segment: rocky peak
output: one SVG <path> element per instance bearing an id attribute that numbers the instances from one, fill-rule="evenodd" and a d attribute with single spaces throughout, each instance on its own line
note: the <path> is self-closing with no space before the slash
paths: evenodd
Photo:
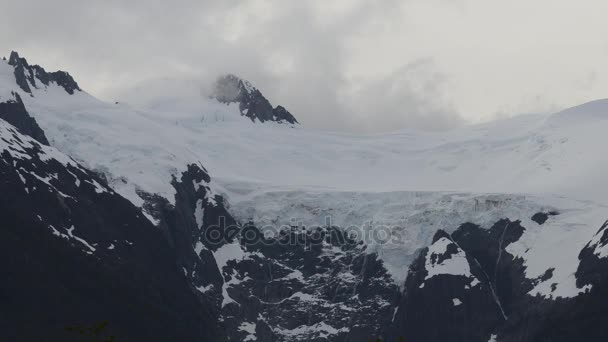
<path id="1" fill-rule="evenodd" d="M 254 121 L 259 120 L 260 122 L 271 121 L 282 123 L 299 124 L 293 115 L 282 106 L 278 106 L 273 108 L 269 101 L 264 97 L 262 93 L 249 82 L 231 74 L 220 76 L 216 82 L 212 95 L 212 97 L 223 103 L 239 103 L 239 108 L 242 115 L 247 117 Z"/>
<path id="2" fill-rule="evenodd" d="M 32 87 L 38 89 L 48 86 L 53 82 L 64 88 L 67 93 L 71 95 L 76 91 L 81 91 L 77 83 L 70 74 L 64 71 L 47 72 L 45 69 L 38 65 L 29 65 L 26 59 L 22 57 L 21 58 L 17 52 L 12 51 L 9 58 L 8 64 L 15 68 L 14 74 L 15 76 L 16 82 L 22 90 L 28 93 L 32 94 Z"/>
<path id="3" fill-rule="evenodd" d="M 35 82 L 30 72 L 26 77 L 26 70 L 30 69 L 28 64 L 25 58 L 20 57 L 16 51 L 12 51 L 10 55 L 8 64 L 15 68 L 14 74 L 15 76 L 16 82 L 22 90 L 28 93 L 31 93 L 31 91 L 28 80 L 29 75 L 31 82 Z"/>

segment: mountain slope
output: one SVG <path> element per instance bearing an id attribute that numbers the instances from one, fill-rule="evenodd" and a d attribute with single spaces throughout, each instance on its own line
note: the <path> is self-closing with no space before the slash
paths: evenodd
<path id="1" fill-rule="evenodd" d="M 15 339 L 28 336 L 19 330 L 26 326 L 25 317 L 33 308 L 27 294 L 35 290 L 33 302 L 50 303 L 65 301 L 72 303 L 49 319 L 50 310 L 41 310 L 39 320 L 46 322 L 41 329 L 30 336 L 68 339 L 82 330 L 127 340 L 152 339 L 203 340 L 223 340 L 220 324 L 230 340 L 252 339 L 285 341 L 312 340 L 350 336 L 348 340 L 357 341 L 366 336 L 379 336 L 400 293 L 376 256 L 365 251 L 365 247 L 332 229 L 321 231 L 322 236 L 310 236 L 305 232 L 292 232 L 284 237 L 292 239 L 293 244 L 287 244 L 279 238 L 273 243 L 247 239 L 247 232 L 259 232 L 254 226 L 240 227 L 225 209 L 222 198 L 214 194 L 208 185 L 211 180 L 203 166 L 188 164 L 182 173 L 165 180 L 176 194 L 171 200 L 137 189 L 150 218 L 158 224 L 153 228 L 141 212 L 105 185 L 105 179 L 87 170 L 51 147 L 44 146 L 21 134 L 6 122 L 0 120 L 5 161 L 5 190 L 11 194 L 2 205 L 2 215 L 8 225 L 2 232 L 13 246 L 5 248 L 11 279 L 2 293 L 12 293 L 12 298 L 2 312 L 13 316 L 6 319 L 4 332 Z M 15 122 L 33 122 L 23 105 L 2 107 L 7 117 L 20 119 Z M 208 233 L 220 220 L 233 229 L 221 230 L 222 239 L 210 242 Z M 124 318 L 121 308 L 127 306 L 132 313 L 145 309 L 150 311 L 145 320 Z M 47 288 L 40 292 L 28 271 L 32 269 L 45 277 L 40 280 Z M 47 195 L 47 186 L 52 199 L 45 204 L 34 196 L 40 193 Z M 167 295 L 164 291 L 179 292 L 189 304 Z M 156 312 L 157 301 L 166 305 L 165 316 Z M 46 269 L 31 267 L 25 272 L 29 261 Z M 313 318 L 305 310 L 315 310 L 320 314 Z M 26 166 L 14 160 L 15 156 L 27 162 Z M 40 228 L 27 220 L 31 215 Z M 349 331 L 354 324 L 358 326 L 357 333 Z M 330 265 L 340 258 L 340 267 Z M 298 261 L 299 256 L 307 260 L 303 264 Z M 282 314 L 290 319 L 277 320 Z M 255 257 L 238 258 L 239 254 Z M 62 161 L 57 166 L 53 158 Z"/>
<path id="2" fill-rule="evenodd" d="M 129 187 L 139 187 L 149 192 L 171 197 L 172 190 L 165 183 L 176 167 L 200 160 L 206 166 L 233 201 L 238 201 L 238 194 L 257 186 L 264 189 L 362 191 L 445 191 L 558 194 L 585 200 L 605 201 L 601 189 L 608 185 L 602 175 L 608 168 L 608 161 L 598 157 L 597 146 L 608 126 L 608 105 L 602 101 L 552 115 L 529 115 L 442 133 L 398 132 L 368 136 L 356 136 L 343 133 L 321 132 L 296 126 L 292 129 L 270 122 L 252 127 L 251 120 L 243 116 L 246 104 L 238 100 L 221 102 L 201 95 L 201 86 L 194 82 L 179 83 L 163 80 L 152 88 L 144 86 L 135 94 L 131 93 L 117 104 L 100 101 L 84 92 L 76 92 L 71 96 L 62 88 L 53 84 L 45 89 L 32 89 L 33 97 L 15 85 L 12 66 L 0 63 L 2 88 L 19 93 L 29 111 L 44 128 L 54 145 L 90 166 L 112 169 L 115 176 L 128 178 Z M 132 189 L 117 190 L 134 202 L 140 202 Z M 243 94 L 245 81 L 234 79 L 237 94 Z"/>
<path id="3" fill-rule="evenodd" d="M 554 268 L 550 268 L 536 279 L 526 277 L 526 267 L 522 259 L 510 253 L 508 246 L 520 240 L 523 234 L 533 226 L 523 227 L 519 221 L 500 220 L 489 229 L 470 224 L 461 225 L 452 235 L 439 230 L 430 246 L 424 249 L 410 267 L 403 297 L 392 324 L 387 330 L 386 339 L 390 341 L 405 336 L 410 339 L 428 341 L 549 341 L 604 340 L 608 335 L 608 330 L 603 322 L 608 318 L 605 311 L 596 304 L 606 302 L 608 283 L 605 275 L 608 271 L 599 251 L 604 245 L 600 240 L 605 235 L 608 222 L 604 223 L 593 239 L 578 252 L 580 263 L 576 272 L 577 284 L 584 292 L 570 298 L 547 298 L 539 295 L 529 296 L 529 291 L 549 279 L 553 278 Z M 559 283 L 554 283 L 550 286 L 555 290 Z"/>
<path id="4" fill-rule="evenodd" d="M 109 188 L 100 177 L 58 151 L 22 134 L 4 120 L 0 120 L 0 199 L 0 257 L 4 276 L 0 289 L 2 301 L 0 333 L 6 340 L 82 340 L 82 333 L 127 341 L 154 340 L 221 340 L 223 334 L 209 303 L 205 298 L 198 297 L 176 264 L 174 251 L 167 242 L 163 232 L 149 222 L 136 207 Z"/>
<path id="5" fill-rule="evenodd" d="M 168 85 L 165 80 L 152 93 L 147 86 L 139 89 L 139 96 L 112 103 L 102 102 L 61 78 L 46 79 L 40 67 L 30 67 L 25 60 L 14 58 L 0 65 L 0 115 L 16 126 L 7 130 L 5 151 L 21 156 L 60 152 L 38 144 L 45 141 L 79 161 L 86 175 L 79 184 L 61 168 L 39 175 L 45 164 L 5 164 L 10 190 L 26 197 L 20 172 L 55 188 L 63 199 L 53 211 L 64 215 L 46 235 L 55 233 L 88 255 L 109 241 L 97 240 L 99 232 L 122 235 L 111 209 L 120 202 L 127 219 L 137 223 L 142 255 L 156 249 L 162 252 L 153 258 L 129 264 L 142 281 L 156 278 L 156 263 L 168 276 L 165 282 L 134 285 L 149 290 L 136 299 L 152 298 L 152 309 L 164 295 L 153 293 L 156 289 L 181 289 L 183 297 L 166 301 L 176 305 L 167 322 L 183 322 L 194 338 L 224 338 L 234 341 L 365 341 L 382 336 L 392 339 L 485 341 L 493 339 L 501 341 L 573 340 L 578 329 L 586 329 L 579 336 L 597 340 L 607 336 L 599 304 L 606 300 L 606 196 L 608 162 L 598 154 L 598 143 L 608 127 L 608 106 L 602 100 L 551 115 L 525 116 L 438 134 L 404 131 L 367 137 L 305 129 L 280 106 L 273 108 L 258 89 L 232 75 L 221 79 L 211 97 L 202 96 L 196 81 Z M 110 228 L 90 223 L 90 231 L 70 223 L 84 209 L 92 210 L 91 220 L 111 222 Z M 9 196 L 6 208 L 14 201 L 19 204 L 13 211 L 25 217 L 33 203 L 47 211 L 42 203 Z M 75 210 L 62 208 L 66 194 L 85 202 Z M 110 207 L 89 207 L 111 195 Z M 97 274 L 103 280 L 123 277 L 123 273 Z M 50 257 L 64 248 L 41 249 Z M 37 136 L 38 142 L 22 137 L 21 133 Z M 72 194 L 82 186 L 89 192 Z M 20 248 L 31 248 L 24 239 Z"/>

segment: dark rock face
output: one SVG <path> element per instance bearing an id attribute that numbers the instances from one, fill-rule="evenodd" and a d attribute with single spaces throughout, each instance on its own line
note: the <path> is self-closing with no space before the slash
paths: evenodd
<path id="1" fill-rule="evenodd" d="M 281 106 L 277 106 L 277 107 L 273 109 L 273 117 L 274 121 L 278 121 L 280 122 L 284 121 L 293 124 L 297 124 L 298 122 L 297 121 L 290 112 L 288 112 L 285 108 Z"/>
<path id="2" fill-rule="evenodd" d="M 249 241 L 247 237 L 261 235 L 253 225 L 247 225 L 240 234 L 243 257 L 228 263 L 222 270 L 228 285 L 227 291 L 233 301 L 225 304 L 223 311 L 227 329 L 241 334 L 234 336 L 237 341 L 249 336 L 238 328 L 253 325 L 266 337 L 261 341 L 367 341 L 381 336 L 383 326 L 389 323 L 400 296 L 399 288 L 395 285 L 376 254 L 367 252 L 365 247 L 350 238 L 339 228 L 329 227 L 283 230 L 274 237 Z"/>
<path id="3" fill-rule="evenodd" d="M 489 230 L 466 222 L 451 234 L 439 230 L 430 246 L 422 250 L 411 266 L 403 291 L 396 286 L 375 254 L 367 252 L 364 245 L 353 240 L 340 228 L 330 227 L 284 229 L 273 236 L 266 236 L 251 223 L 240 226 L 227 212 L 222 197 L 210 193 L 208 173 L 202 167 L 191 165 L 173 184 L 177 191 L 175 205 L 155 205 L 164 210 L 161 223 L 179 254 L 179 263 L 201 298 L 210 301 L 229 341 L 375 341 L 380 337 L 385 341 L 488 341 L 571 341 L 582 335 L 588 340 L 604 340 L 608 335 L 603 304 L 607 298 L 608 264 L 595 254 L 608 243 L 608 223 L 599 230 L 597 236 L 581 253 L 581 263 L 577 277 L 581 286 L 593 284 L 592 291 L 571 299 L 548 299 L 527 295 L 535 285 L 553 277 L 553 268 L 537 279 L 526 279 L 523 260 L 514 257 L 506 251 L 508 245 L 519 240 L 526 230 L 519 221 L 499 220 Z"/>
<path id="4" fill-rule="evenodd" d="M 223 221 L 227 227 L 236 227 L 236 223 L 228 213 L 223 205 L 223 199 L 219 196 L 211 195 L 208 184 L 210 178 L 206 170 L 202 167 L 193 164 L 188 166 L 187 170 L 182 174 L 181 179 L 174 178 L 172 183 L 176 190 L 175 207 L 165 206 L 161 216 L 160 225 L 168 234 L 168 240 L 177 252 L 177 261 L 200 296 L 213 303 L 214 314 L 218 320 L 221 310 L 221 303 L 223 279 L 212 252 L 230 239 L 225 231 L 221 231 L 222 235 L 213 243 L 206 236 L 207 230 L 213 223 Z"/>
<path id="5" fill-rule="evenodd" d="M 485 273 L 488 284 L 495 294 L 500 304 L 506 318 L 510 315 L 517 300 L 524 298 L 533 287 L 529 280 L 525 278 L 522 260 L 516 259 L 505 250 L 508 245 L 519 240 L 525 230 L 518 221 L 512 222 L 506 219 L 497 222 L 489 229 L 483 229 L 478 226 L 466 223 L 451 235 L 464 251 L 478 263 Z"/>
<path id="6" fill-rule="evenodd" d="M 44 340 L 79 341 L 83 339 L 82 333 L 99 340 L 112 338 L 122 341 L 160 340 L 193 341 L 222 341 L 222 334 L 209 303 L 195 293 L 186 277 L 176 263 L 176 251 L 169 245 L 163 232 L 151 224 L 136 207 L 107 187 L 103 180 L 59 152 L 19 133 L 16 129 L 0 119 L 0 246 L 3 280 L 0 284 L 0 334 L 4 339 L 25 341 Z"/>
<path id="7" fill-rule="evenodd" d="M 504 328 L 504 341 L 602 341 L 608 339 L 608 315 L 605 304 L 608 300 L 608 260 L 602 256 L 602 250 L 608 243 L 608 221 L 599 229 L 594 238 L 581 251 L 579 255 L 580 264 L 576 273 L 577 286 L 581 287 L 586 286 L 590 288 L 587 292 L 568 300 L 547 301 L 531 300 L 527 311 L 510 324 Z M 523 326 L 528 327 L 524 330 L 519 328 Z"/>
<path id="8" fill-rule="evenodd" d="M 67 93 L 71 95 L 76 91 L 81 91 L 81 90 L 75 80 L 68 73 L 63 71 L 49 72 L 45 71 L 45 69 L 38 65 L 29 65 L 26 59 L 19 56 L 17 52 L 13 51 L 10 56 L 8 64 L 13 66 L 15 69 L 14 73 L 16 82 L 23 91 L 32 94 L 31 87 L 40 88 L 42 85 L 47 86 L 52 82 L 64 88 Z"/>
<path id="9" fill-rule="evenodd" d="M 520 310 L 517 315 L 513 315 L 501 330 L 498 340 L 511 342 L 520 341 L 603 341 L 608 339 L 608 314 L 604 305 L 608 300 L 608 261 L 605 257 L 603 249 L 608 243 L 608 220 L 599 230 L 591 241 L 582 249 L 579 255 L 580 262 L 576 274 L 577 286 L 581 288 L 586 287 L 587 291 L 573 298 L 552 300 L 544 300 L 540 298 L 528 298 L 523 303 L 525 309 Z"/>
<path id="10" fill-rule="evenodd" d="M 31 90 L 28 81 L 27 77 L 29 77 L 31 82 L 35 82 L 32 74 L 29 69 L 29 66 L 24 58 L 20 58 L 18 54 L 14 50 L 10 56 L 8 64 L 14 66 L 15 70 L 14 73 L 17 85 L 24 91 L 31 94 Z"/>
<path id="11" fill-rule="evenodd" d="M 259 90 L 254 87 L 247 81 L 241 79 L 233 75 L 226 75 L 217 80 L 212 97 L 223 103 L 239 103 L 241 114 L 249 118 L 253 121 L 258 120 L 261 122 L 270 121 L 293 124 L 298 124 L 297 119 L 283 107 L 279 106 L 273 108 L 269 101 L 265 98 Z"/>
<path id="12" fill-rule="evenodd" d="M 412 264 L 405 285 L 404 296 L 399 306 L 392 325 L 386 335 L 386 341 L 397 341 L 401 338 L 414 341 L 487 341 L 496 327 L 504 320 L 502 310 L 494 295 L 494 290 L 485 271 L 475 258 L 464 252 L 451 235 L 440 230 L 435 236 L 433 244 L 422 251 Z"/>
<path id="13" fill-rule="evenodd" d="M 464 224 L 451 235 L 441 231 L 437 233 L 431 246 L 424 249 L 410 267 L 404 293 L 393 323 L 385 331 L 386 340 L 447 341 L 538 341 L 608 340 L 608 328 L 605 323 L 608 319 L 604 304 L 608 298 L 608 261 L 600 256 L 608 242 L 608 221 L 598 232 L 595 238 L 581 251 L 579 268 L 576 274 L 578 288 L 590 287 L 587 292 L 573 298 L 548 299 L 527 295 L 539 281 L 549 280 L 553 275 L 553 268 L 536 280 L 525 279 L 523 260 L 511 256 L 505 249 L 509 244 L 519 240 L 525 230 L 518 221 L 513 222 L 505 219 L 497 222 L 489 229 L 482 229 L 472 224 Z M 455 261 L 466 259 L 467 267 L 450 267 L 450 263 Z M 466 276 L 453 270 L 470 269 L 470 276 Z M 443 267 L 439 273 L 433 266 L 439 265 Z M 453 305 L 449 305 L 452 298 L 459 298 Z M 471 278 L 477 281 L 474 287 Z M 429 279 L 429 273 L 435 274 Z"/>
<path id="14" fill-rule="evenodd" d="M 180 178 L 173 181 L 176 192 L 175 206 L 154 204 L 153 208 L 162 208 L 160 225 L 168 234 L 169 240 L 177 252 L 178 262 L 201 297 L 213 302 L 214 307 L 230 341 L 256 340 L 261 341 L 364 341 L 379 337 L 390 320 L 400 296 L 400 292 L 375 254 L 368 253 L 362 245 L 348 237 L 342 230 L 332 227 L 309 229 L 286 229 L 271 237 L 266 237 L 253 224 L 239 225 L 226 210 L 221 196 L 211 194 L 208 184 L 210 178 L 204 168 L 191 164 Z"/>
<path id="15" fill-rule="evenodd" d="M 598 231 L 593 240 L 588 243 L 578 256 L 581 262 L 577 271 L 577 285 L 581 286 L 588 285 L 594 285 L 596 286 L 608 282 L 608 274 L 601 271 L 608 269 L 608 259 L 599 257 L 601 254 L 608 252 L 608 221 L 606 221 Z"/>
<path id="16" fill-rule="evenodd" d="M 558 213 L 554 211 L 549 211 L 551 212 L 539 212 L 535 214 L 531 217 L 532 220 L 540 225 L 544 224 L 547 221 L 550 216 L 554 216 L 559 214 Z"/>
<path id="17" fill-rule="evenodd" d="M 0 103 L 0 119 L 2 119 L 14 126 L 22 134 L 30 136 L 42 144 L 49 145 L 49 143 L 42 129 L 40 128 L 35 119 L 30 116 L 25 107 L 20 96 L 17 93 L 13 93 L 14 99 L 9 101 Z"/>

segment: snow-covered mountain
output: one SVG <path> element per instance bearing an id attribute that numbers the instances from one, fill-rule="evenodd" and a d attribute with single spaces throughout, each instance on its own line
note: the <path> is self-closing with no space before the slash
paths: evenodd
<path id="1" fill-rule="evenodd" d="M 22 129 L 0 120 L 0 243 L 0 253 L 3 277 L 0 293 L 2 299 L 0 331 L 3 340 L 22 341 L 78 341 L 84 338 L 110 340 L 114 337 L 123 340 L 222 340 L 224 335 L 210 300 L 192 291 L 192 285 L 175 262 L 174 251 L 164 232 L 153 226 L 135 206 L 112 190 L 98 174 L 90 171 L 56 149 L 22 133 Z"/>
<path id="2" fill-rule="evenodd" d="M 407 131 L 363 136 L 303 128 L 283 106 L 274 107 L 252 84 L 233 75 L 221 76 L 208 92 L 198 81 L 169 79 L 138 85 L 113 102 L 104 102 L 83 91 L 67 72 L 48 72 L 13 53 L 8 61 L 0 62 L 0 120 L 5 173 L 40 179 L 63 197 L 80 199 L 71 193 L 90 183 L 115 197 L 107 202 L 140 213 L 145 223 L 134 223 L 139 234 L 163 235 L 170 252 L 155 256 L 180 269 L 181 278 L 168 287 L 170 292 L 187 282 L 189 295 L 197 299 L 194 311 L 208 312 L 204 327 L 215 340 L 250 341 L 366 341 L 377 338 L 429 341 L 563 341 L 606 338 L 605 315 L 597 303 L 607 299 L 608 269 L 606 243 L 608 160 L 601 155 L 601 141 L 608 128 L 608 101 L 600 100 L 549 115 L 530 115 L 439 133 Z M 61 225 L 44 217 L 38 222 L 46 239 L 66 240 L 57 250 L 77 249 L 84 258 L 107 260 L 95 253 L 105 240 L 95 240 L 95 224 L 88 236 L 73 238 L 73 210 L 66 210 Z M 13 214 L 21 218 L 32 212 L 49 210 L 44 203 L 28 198 L 31 185 L 12 176 L 6 204 L 18 199 L 22 209 Z M 50 160 L 40 156 L 39 148 L 63 161 L 62 170 L 38 175 L 39 165 L 21 167 L 10 158 Z M 68 177 L 73 167 L 95 178 L 94 183 Z M 200 336 L 194 327 L 183 336 Z M 110 220 L 108 224 L 114 230 L 121 224 Z M 90 220 L 106 220 L 102 212 Z M 88 206 L 102 200 L 91 198 Z"/>

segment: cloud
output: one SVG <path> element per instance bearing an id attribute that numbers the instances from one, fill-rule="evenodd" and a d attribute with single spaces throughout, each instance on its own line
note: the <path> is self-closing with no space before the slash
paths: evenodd
<path id="1" fill-rule="evenodd" d="M 451 128 L 461 125 L 464 121 L 454 108 L 444 96 L 444 75 L 436 71 L 434 62 L 428 58 L 424 60 L 418 60 L 406 65 L 387 76 L 377 80 L 360 83 L 361 87 L 350 92 L 347 97 L 349 112 L 358 114 L 355 130 L 380 131 L 389 131 L 397 127 L 411 127 L 429 130 L 442 130 Z"/>
<path id="2" fill-rule="evenodd" d="M 250 80 L 275 104 L 285 105 L 305 126 L 325 129 L 374 132 L 406 128 L 441 129 L 457 126 L 466 121 L 487 119 L 512 108 L 523 111 L 564 106 L 599 97 L 608 92 L 607 36 L 608 28 L 602 15 L 608 8 L 607 3 L 597 0 L 575 2 L 544 0 L 532 3 L 521 0 L 509 2 L 478 0 L 386 0 L 382 1 L 336 0 L 283 1 L 279 0 L 182 0 L 171 1 L 137 0 L 125 1 L 24 0 L 4 3 L 0 15 L 0 47 L 17 50 L 33 62 L 52 69 L 63 69 L 73 74 L 83 88 L 96 95 L 110 99 L 118 90 L 148 79 L 167 77 L 198 77 L 205 81 L 228 71 Z"/>
<path id="3" fill-rule="evenodd" d="M 364 1 L 191 1 L 106 1 L 88 2 L 59 0 L 55 1 L 21 1 L 4 4 L 0 24 L 0 41 L 4 47 L 18 49 L 34 63 L 68 70 L 77 77 L 83 87 L 96 95 L 107 96 L 115 95 L 117 90 L 150 78 L 181 76 L 214 77 L 220 73 L 232 72 L 250 80 L 268 96 L 273 103 L 285 105 L 306 125 L 325 129 L 371 131 L 407 127 L 448 126 L 457 116 L 453 110 L 443 112 L 438 98 L 433 98 L 423 91 L 413 89 L 422 81 L 436 93 L 440 89 L 433 79 L 420 80 L 407 67 L 397 75 L 375 80 L 358 80 L 354 85 L 347 70 L 350 60 L 349 45 L 362 32 L 373 31 L 375 25 L 397 20 L 401 1 L 387 1 L 382 4 Z M 437 123 L 446 119 L 445 125 Z"/>

